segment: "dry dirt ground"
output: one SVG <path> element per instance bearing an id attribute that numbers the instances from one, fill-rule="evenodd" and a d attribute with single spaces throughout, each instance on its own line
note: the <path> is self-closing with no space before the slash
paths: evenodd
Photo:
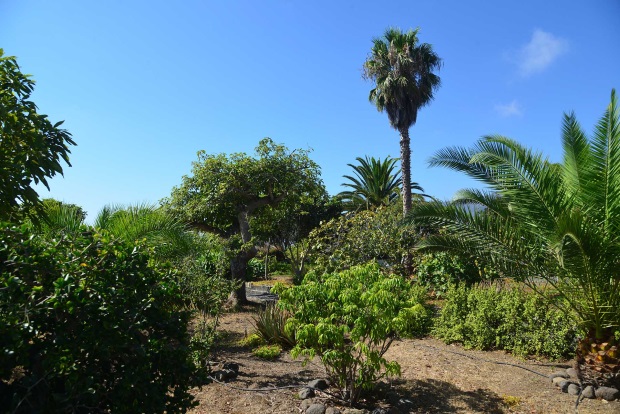
<path id="1" fill-rule="evenodd" d="M 554 413 L 574 413 L 575 397 L 562 393 L 551 385 L 550 380 L 520 368 L 480 360 L 517 364 L 547 375 L 562 367 L 569 367 L 570 361 L 552 366 L 549 362 L 524 361 L 500 351 L 487 352 L 467 350 L 455 345 L 446 345 L 432 338 L 418 340 L 396 340 L 386 355 L 389 360 L 398 360 L 402 369 L 402 376 L 391 384 L 392 390 L 409 401 L 406 413 L 526 413 L 531 414 Z M 238 346 L 236 342 L 252 331 L 251 312 L 224 314 L 219 327 L 226 332 L 226 345 L 216 353 L 215 360 L 223 362 L 230 361 L 240 364 L 240 372 L 238 378 L 226 385 L 211 383 L 193 391 L 200 404 L 192 413 L 262 414 L 271 413 L 300 413 L 300 401 L 297 395 L 299 389 L 292 388 L 261 392 L 239 390 L 232 387 L 253 389 L 303 384 L 310 380 L 324 377 L 324 370 L 319 362 L 311 362 L 304 367 L 301 360 L 294 360 L 286 353 L 272 363 L 253 356 L 249 349 Z M 579 406 L 579 414 L 620 414 L 620 401 L 583 400 Z M 328 405 L 340 406 L 337 400 L 322 395 L 318 400 L 329 401 Z M 374 406 L 381 405 L 381 401 L 374 401 Z"/>

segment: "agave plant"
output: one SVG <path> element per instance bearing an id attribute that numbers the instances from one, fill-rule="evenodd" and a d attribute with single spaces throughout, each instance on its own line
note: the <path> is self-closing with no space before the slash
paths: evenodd
<path id="1" fill-rule="evenodd" d="M 564 115 L 562 140 L 564 157 L 559 165 L 508 138 L 496 135 L 484 137 L 470 149 L 454 147 L 441 150 L 429 161 L 432 166 L 443 166 L 462 172 L 487 185 L 487 190 L 460 190 L 451 203 L 433 202 L 415 205 L 410 216 L 417 223 L 439 226 L 446 230 L 421 241 L 417 248 L 462 251 L 480 257 L 492 263 L 506 275 L 524 281 L 541 294 L 559 294 L 564 300 L 557 303 L 576 317 L 586 335 L 577 348 L 579 366 L 603 382 L 620 384 L 620 364 L 614 331 L 620 331 L 620 120 L 615 91 L 612 91 L 610 104 L 591 137 L 586 137 L 574 114 Z"/>

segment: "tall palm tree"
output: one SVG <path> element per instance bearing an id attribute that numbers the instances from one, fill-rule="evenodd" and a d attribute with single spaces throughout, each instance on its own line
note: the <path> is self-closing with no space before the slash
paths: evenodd
<path id="1" fill-rule="evenodd" d="M 431 161 L 431 165 L 442 166 L 463 172 L 487 185 L 491 190 L 460 190 L 452 203 L 433 202 L 414 206 L 411 216 L 417 223 L 440 226 L 448 230 L 442 234 L 431 236 L 419 243 L 418 248 L 464 251 L 485 259 L 497 266 L 504 274 L 520 279 L 541 294 L 559 294 L 562 299 L 557 305 L 574 314 L 587 334 L 577 349 L 577 367 L 605 382 L 620 386 L 620 361 L 614 332 L 620 332 L 620 119 L 615 92 L 612 91 L 610 105 L 596 127 L 593 136 L 588 139 L 573 114 L 565 115 L 563 125 L 563 163 L 557 164 L 503 136 L 486 136 L 470 149 L 455 147 L 440 150 Z M 542 289 L 540 282 L 541 278 L 552 289 Z"/>
<path id="2" fill-rule="evenodd" d="M 441 60 L 435 52 L 430 44 L 417 42 L 419 29 L 411 30 L 405 33 L 395 28 L 389 28 L 382 38 L 374 38 L 371 52 L 364 65 L 364 78 L 372 80 L 376 86 L 370 91 L 369 100 L 375 104 L 378 110 L 387 112 L 390 125 L 400 133 L 400 154 L 403 183 L 402 190 L 403 211 L 406 215 L 411 208 L 410 145 L 409 128 L 416 123 L 418 110 L 427 105 L 433 100 L 435 92 L 440 85 L 440 79 L 435 72 L 439 71 L 441 64 Z"/>
<path id="3" fill-rule="evenodd" d="M 397 165 L 398 159 L 388 157 L 384 160 L 373 158 L 375 157 L 355 158 L 360 165 L 348 164 L 353 170 L 355 176 L 345 175 L 343 177 L 350 181 L 341 185 L 351 189 L 338 194 L 339 199 L 343 202 L 343 207 L 348 211 L 353 211 L 361 209 L 369 209 L 374 207 L 385 206 L 397 198 L 401 187 L 401 177 L 397 169 Z M 425 191 L 417 183 L 413 182 L 409 185 L 412 190 Z"/>

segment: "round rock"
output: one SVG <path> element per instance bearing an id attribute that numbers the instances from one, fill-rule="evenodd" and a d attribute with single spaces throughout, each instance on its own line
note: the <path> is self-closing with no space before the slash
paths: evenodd
<path id="1" fill-rule="evenodd" d="M 568 387 L 572 384 L 574 384 L 571 381 L 565 380 L 561 382 L 560 381 L 559 386 L 562 392 L 567 393 L 568 391 Z"/>
<path id="2" fill-rule="evenodd" d="M 569 377 L 574 379 L 578 379 L 577 372 L 574 368 L 568 368 L 567 370 L 566 368 L 566 373 Z"/>
<path id="3" fill-rule="evenodd" d="M 573 395 L 579 395 L 580 391 L 580 389 L 579 385 L 574 384 L 570 384 L 567 389 L 568 394 Z"/>
<path id="4" fill-rule="evenodd" d="M 592 399 L 596 398 L 595 394 L 595 390 L 593 386 L 589 386 L 585 387 L 582 393 L 582 397 L 585 398 Z"/>
<path id="5" fill-rule="evenodd" d="M 570 377 L 569 374 L 568 375 L 566 371 L 556 371 L 548 376 L 552 382 L 556 378 L 560 378 L 567 379 Z"/>
<path id="6" fill-rule="evenodd" d="M 309 388 L 304 388 L 298 392 L 300 393 L 298 394 L 300 399 L 306 399 L 311 398 L 315 396 L 315 391 Z"/>
<path id="7" fill-rule="evenodd" d="M 341 412 L 338 408 L 334 407 L 327 407 L 325 411 L 325 414 L 341 414 Z"/>
<path id="8" fill-rule="evenodd" d="M 315 379 L 317 380 L 310 381 L 308 384 L 309 387 L 314 388 L 321 390 L 323 390 L 327 389 L 329 385 L 325 379 Z"/>
<path id="9" fill-rule="evenodd" d="M 305 413 L 308 414 L 325 414 L 326 410 L 326 407 L 322 404 L 321 404 L 316 403 L 311 405 L 306 409 Z"/>
<path id="10" fill-rule="evenodd" d="M 605 400 L 608 401 L 612 401 L 618 398 L 620 398 L 620 392 L 618 389 L 610 387 L 600 387 L 595 390 L 595 394 L 596 398 L 600 398 Z"/>
<path id="11" fill-rule="evenodd" d="M 566 378 L 559 376 L 558 377 L 554 377 L 552 380 L 552 382 L 554 385 L 559 387 L 561 383 L 566 381 Z"/>

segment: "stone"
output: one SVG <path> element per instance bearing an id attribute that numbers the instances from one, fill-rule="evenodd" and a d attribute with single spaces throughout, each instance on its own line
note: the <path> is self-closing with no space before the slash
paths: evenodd
<path id="1" fill-rule="evenodd" d="M 222 371 L 224 372 L 227 380 L 233 379 L 237 377 L 237 371 L 235 371 L 231 369 L 223 369 Z"/>
<path id="2" fill-rule="evenodd" d="M 559 377 L 560 378 L 567 379 L 570 377 L 569 374 L 566 373 L 566 371 L 558 371 L 553 373 L 548 376 L 552 382 L 554 379 Z"/>
<path id="3" fill-rule="evenodd" d="M 571 381 L 565 380 L 561 382 L 560 381 L 559 386 L 562 392 L 567 393 L 569 385 L 573 384 Z"/>
<path id="4" fill-rule="evenodd" d="M 612 401 L 618 398 L 620 398 L 620 392 L 618 389 L 610 387 L 600 387 L 595 390 L 595 394 L 596 398 L 599 398 L 608 401 Z"/>
<path id="5" fill-rule="evenodd" d="M 315 404 L 313 403 L 317 402 L 312 399 L 306 399 L 301 402 L 300 407 L 301 411 L 304 412 L 311 406 L 309 405 Z"/>
<path id="6" fill-rule="evenodd" d="M 384 408 L 378 407 L 380 408 L 376 408 L 370 413 L 373 414 L 389 414 L 387 410 Z"/>
<path id="7" fill-rule="evenodd" d="M 223 370 L 217 370 L 219 371 L 214 371 L 211 375 L 215 380 L 221 382 L 225 382 L 228 378 L 228 373 Z"/>
<path id="8" fill-rule="evenodd" d="M 338 408 L 334 407 L 327 407 L 325 414 L 342 414 L 340 410 Z"/>
<path id="9" fill-rule="evenodd" d="M 368 411 L 364 409 L 346 408 L 343 412 L 343 414 L 368 414 Z"/>
<path id="10" fill-rule="evenodd" d="M 235 372 L 235 374 L 238 374 L 239 370 L 239 364 L 232 362 L 228 362 L 223 364 L 223 369 L 226 370 L 231 370 Z"/>
<path id="11" fill-rule="evenodd" d="M 592 399 L 596 398 L 595 394 L 595 390 L 593 386 L 589 386 L 585 387 L 582 393 L 582 397 L 585 398 Z"/>
<path id="12" fill-rule="evenodd" d="M 305 413 L 308 414 L 325 414 L 326 410 L 326 407 L 322 404 L 321 404 L 316 403 L 311 405 L 306 409 Z"/>
<path id="13" fill-rule="evenodd" d="M 324 379 L 315 379 L 317 380 L 310 381 L 308 384 L 309 387 L 314 388 L 321 390 L 326 390 L 329 386 L 328 382 Z"/>
<path id="14" fill-rule="evenodd" d="M 552 381 L 554 385 L 559 387 L 560 385 L 560 383 L 564 382 L 567 380 L 563 377 L 561 377 L 557 376 L 559 377 L 554 377 Z"/>
<path id="15" fill-rule="evenodd" d="M 303 389 L 299 391 L 299 398 L 303 400 L 314 397 L 315 395 L 315 391 L 309 388 L 303 388 Z"/>
<path id="16" fill-rule="evenodd" d="M 569 384 L 567 390 L 568 394 L 573 395 L 579 395 L 581 389 L 580 389 L 579 385 L 573 384 Z"/>
<path id="17" fill-rule="evenodd" d="M 566 373 L 570 378 L 578 380 L 577 371 L 573 368 L 568 368 L 567 370 L 566 368 Z"/>

